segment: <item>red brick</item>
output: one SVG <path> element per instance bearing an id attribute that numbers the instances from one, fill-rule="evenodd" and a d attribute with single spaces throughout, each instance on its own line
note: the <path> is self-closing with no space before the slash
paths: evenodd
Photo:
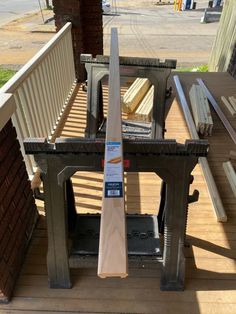
<path id="1" fill-rule="evenodd" d="M 4 160 L 1 161 L 0 166 L 1 175 L 0 180 L 0 184 L 7 175 L 10 170 L 11 167 L 14 163 L 17 158 L 21 161 L 23 160 L 22 156 L 19 150 L 19 145 L 17 141 L 16 140 L 11 148 L 11 149 L 6 155 L 4 159 Z"/>
<path id="2" fill-rule="evenodd" d="M 11 236 L 11 234 L 8 228 L 5 231 L 4 235 L 0 243 L 0 256 L 2 257 L 5 250 L 8 244 L 9 240 Z"/>
<path id="3" fill-rule="evenodd" d="M 0 222 L 0 242 L 3 237 L 5 233 L 6 229 L 8 229 L 8 225 L 9 225 L 12 218 L 12 215 L 10 211 L 6 211 L 4 216 L 3 217 Z"/>
<path id="4" fill-rule="evenodd" d="M 4 171 L 0 172 L 3 176 L 2 179 L 4 180 L 0 185 L 0 203 L 11 185 L 19 169 L 19 168 L 23 166 L 23 162 L 21 158 L 20 159 L 21 155 L 20 155 L 13 159 L 14 155 L 13 157 L 8 159 L 9 163 L 8 165 L 5 165 Z"/>
<path id="5" fill-rule="evenodd" d="M 69 0 L 65 1 L 59 0 L 54 0 L 53 2 L 55 18 L 55 23 L 58 30 L 64 25 L 66 19 L 71 21 L 73 26 L 72 31 L 73 48 L 74 54 L 76 73 L 76 77 L 82 82 L 86 77 L 86 72 L 84 66 L 80 64 L 79 59 L 79 55 L 82 53 L 92 53 L 93 55 L 98 52 L 102 55 L 103 49 L 103 40 L 102 42 L 103 34 L 102 16 L 101 7 L 101 0 Z M 98 32 L 96 37 L 100 38 L 99 48 L 97 43 L 93 45 L 94 32 Z M 89 52 L 88 49 L 88 44 L 89 46 Z"/>

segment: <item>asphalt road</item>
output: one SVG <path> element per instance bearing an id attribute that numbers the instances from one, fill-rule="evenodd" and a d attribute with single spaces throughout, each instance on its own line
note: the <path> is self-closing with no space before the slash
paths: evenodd
<path id="1" fill-rule="evenodd" d="M 5 24 L 26 14 L 26 13 L 39 10 L 39 1 L 37 0 L 0 0 L 0 26 L 1 26 Z M 43 6 L 45 5 L 45 1 L 43 0 L 39 0 L 41 1 L 41 5 Z"/>
<path id="2" fill-rule="evenodd" d="M 177 59 L 177 65 L 180 67 L 190 67 L 208 63 L 208 60 L 216 34 L 218 25 L 218 21 L 205 24 L 200 23 L 201 18 L 207 5 L 207 0 L 197 0 L 197 9 L 178 12 L 174 10 L 173 5 L 163 5 L 161 6 L 155 5 L 155 1 L 151 0 L 128 0 L 130 1 L 119 0 L 117 3 L 117 8 L 116 12 L 103 16 L 104 44 L 104 53 L 109 55 L 110 29 L 114 26 L 118 28 L 120 55 L 166 59 Z"/>
<path id="3" fill-rule="evenodd" d="M 112 6 L 112 10 L 111 14 L 103 15 L 104 47 L 104 54 L 109 54 L 110 36 L 110 31 L 111 27 L 117 27 L 119 36 L 119 47 L 120 55 L 127 56 L 167 59 L 177 59 L 177 67 L 194 67 L 203 64 L 207 64 L 215 37 L 219 23 L 215 20 L 205 24 L 200 23 L 201 18 L 207 5 L 208 0 L 197 0 L 197 9 L 180 12 L 174 11 L 173 5 L 165 5 L 161 6 L 155 5 L 155 0 L 110 0 Z M 41 31 L 42 32 L 32 32 L 33 29 L 43 28 L 42 23 L 42 19 L 40 12 L 37 14 L 27 15 L 24 19 L 20 19 L 5 26 L 0 28 L 0 66 L 3 66 L 17 69 L 28 61 L 54 34 Z M 17 5 L 13 6 L 15 14 L 13 18 L 15 19 L 17 14 L 23 14 L 30 10 L 34 9 L 38 10 L 38 0 L 0 0 L 0 23 L 3 10 L 3 2 L 5 7 L 5 12 L 8 5 L 7 2 L 16 3 L 21 7 L 17 12 Z M 25 9 L 23 11 L 23 3 L 26 3 Z M 53 12 L 46 12 L 52 16 Z M 40 0 L 43 5 L 45 0 Z"/>

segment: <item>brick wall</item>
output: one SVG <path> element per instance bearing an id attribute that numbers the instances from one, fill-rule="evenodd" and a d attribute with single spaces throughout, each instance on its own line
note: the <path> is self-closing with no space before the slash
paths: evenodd
<path id="1" fill-rule="evenodd" d="M 102 15 L 101 0 L 53 0 L 53 4 L 55 17 L 55 22 L 57 30 L 58 30 L 68 21 L 72 22 L 72 31 L 73 45 L 76 74 L 78 80 L 82 82 L 85 78 L 85 71 L 84 66 L 79 63 L 81 53 L 89 53 L 95 55 L 99 54 L 103 54 L 103 32 Z"/>
<path id="2" fill-rule="evenodd" d="M 234 48 L 234 49 L 231 57 L 228 69 L 228 71 L 236 80 L 236 42 Z"/>
<path id="3" fill-rule="evenodd" d="M 14 286 L 16 280 L 20 270 L 31 234 L 37 218 L 37 211 L 32 193 L 25 166 L 20 149 L 19 143 L 16 137 L 16 132 L 10 119 L 5 126 L 0 132 L 0 302 L 6 302 L 10 299 Z"/>

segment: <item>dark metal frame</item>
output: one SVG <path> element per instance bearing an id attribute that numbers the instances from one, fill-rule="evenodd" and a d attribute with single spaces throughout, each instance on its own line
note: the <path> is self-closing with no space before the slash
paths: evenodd
<path id="1" fill-rule="evenodd" d="M 179 144 L 174 140 L 124 140 L 124 158 L 129 160 L 129 167 L 125 171 L 136 172 L 156 172 L 166 184 L 165 216 L 164 227 L 164 247 L 161 280 L 161 290 L 184 290 L 185 268 L 184 245 L 188 203 L 191 198 L 189 194 L 189 186 L 192 180 L 191 173 L 199 158 L 207 155 L 208 143 L 202 140 L 188 140 L 183 144 Z M 48 247 L 47 262 L 50 288 L 68 288 L 72 286 L 70 277 L 67 216 L 68 211 L 66 187 L 71 176 L 77 171 L 103 171 L 103 165 L 105 143 L 103 139 L 57 139 L 54 145 L 43 139 L 31 139 L 25 139 L 24 146 L 27 154 L 33 154 L 37 163 L 41 169 L 44 187 L 48 237 Z"/>
<path id="2" fill-rule="evenodd" d="M 167 80 L 171 72 L 171 69 L 175 69 L 177 61 L 175 60 L 166 60 L 162 63 L 159 59 L 153 58 L 144 58 L 124 57 L 120 57 L 120 73 L 121 77 L 137 77 L 148 78 L 154 86 L 153 112 L 152 125 L 152 139 L 164 138 L 165 105 L 167 85 Z M 87 72 L 87 120 L 86 137 L 91 138 L 96 138 L 100 122 L 99 118 L 103 109 L 98 105 L 99 101 L 98 100 L 101 95 L 101 87 L 100 82 L 105 76 L 109 74 L 109 57 L 99 55 L 94 58 L 88 54 L 81 54 L 80 59 L 81 63 L 85 63 L 85 67 Z"/>

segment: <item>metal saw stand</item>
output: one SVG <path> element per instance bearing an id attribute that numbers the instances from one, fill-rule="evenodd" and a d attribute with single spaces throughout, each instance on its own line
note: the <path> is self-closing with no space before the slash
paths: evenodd
<path id="1" fill-rule="evenodd" d="M 177 61 L 175 60 L 168 59 L 163 62 L 158 59 L 154 58 L 120 57 L 120 73 L 121 77 L 137 77 L 148 78 L 154 86 L 153 113 L 151 128 L 150 137 L 154 139 L 160 139 L 164 137 L 165 106 L 167 87 L 167 80 L 171 72 L 171 69 L 175 69 Z M 96 138 L 98 130 L 104 118 L 103 115 L 103 110 L 101 98 L 101 80 L 107 75 L 109 75 L 109 56 L 97 55 L 95 59 L 89 54 L 81 54 L 80 59 L 81 63 L 85 63 L 85 67 L 87 72 L 87 114 L 86 137 L 91 138 Z"/>
<path id="2" fill-rule="evenodd" d="M 185 266 L 184 246 L 188 204 L 194 196 L 189 196 L 189 187 L 191 180 L 191 173 L 198 161 L 198 157 L 205 157 L 208 149 L 208 143 L 203 140 L 188 140 L 183 144 L 179 144 L 174 140 L 165 140 L 124 140 L 124 158 L 129 161 L 128 166 L 124 171 L 131 172 L 155 172 L 166 184 L 166 189 L 164 239 L 164 245 L 162 259 L 161 290 L 184 290 Z M 45 139 L 31 139 L 24 141 L 25 153 L 33 154 L 42 174 L 47 223 L 48 239 L 47 268 L 48 268 L 49 284 L 51 288 L 68 288 L 72 286 L 70 274 L 70 265 L 73 258 L 68 243 L 68 214 L 74 221 L 76 216 L 75 207 L 68 208 L 68 200 L 70 188 L 70 178 L 77 171 L 103 171 L 103 164 L 105 143 L 104 139 L 88 139 L 58 138 L 54 145 Z"/>

